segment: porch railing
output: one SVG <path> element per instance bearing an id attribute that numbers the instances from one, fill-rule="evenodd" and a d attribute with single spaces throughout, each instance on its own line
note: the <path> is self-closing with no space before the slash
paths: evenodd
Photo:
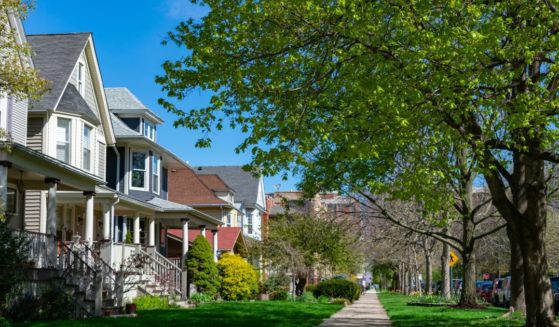
<path id="1" fill-rule="evenodd" d="M 12 232 L 25 240 L 28 249 L 27 256 L 28 261 L 36 268 L 51 268 L 56 267 L 56 262 L 53 260 L 49 260 L 48 254 L 49 248 L 56 249 L 56 240 L 55 236 L 47 234 L 23 230 L 13 230 Z"/>
<path id="2" fill-rule="evenodd" d="M 172 258 L 167 258 L 168 260 L 176 266 L 180 267 L 182 266 L 181 262 L 181 258 L 179 257 L 174 257 Z"/>
<path id="3" fill-rule="evenodd" d="M 183 283 L 187 282 L 182 279 L 182 269 L 165 257 L 156 251 L 151 254 L 139 248 L 139 252 L 146 260 L 144 271 L 145 274 L 154 276 L 156 284 L 163 286 L 169 293 L 174 293 L 182 295 Z"/>

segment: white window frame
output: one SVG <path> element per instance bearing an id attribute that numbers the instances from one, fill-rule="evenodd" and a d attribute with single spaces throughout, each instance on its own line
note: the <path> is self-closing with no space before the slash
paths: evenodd
<path id="1" fill-rule="evenodd" d="M 72 164 L 73 160 L 73 143 L 72 141 L 73 137 L 72 132 L 73 134 L 73 129 L 72 127 L 73 123 L 73 119 L 65 117 L 57 116 L 56 122 L 56 126 L 55 149 L 54 157 L 68 164 Z M 58 158 L 57 153 L 58 155 L 58 147 L 59 143 L 58 134 L 58 128 L 59 120 L 62 120 L 60 119 L 68 121 L 68 139 L 66 143 L 68 144 L 68 160 L 67 162 L 63 160 Z"/>
<path id="2" fill-rule="evenodd" d="M 83 124 L 82 133 L 82 147 L 83 145 L 82 154 L 82 169 L 89 172 L 93 172 L 93 159 L 95 155 L 94 152 L 94 139 L 95 131 L 94 127 L 84 122 Z M 89 137 L 89 142 L 88 149 L 90 154 L 89 163 L 89 169 L 86 169 L 85 164 L 85 151 L 86 147 L 85 140 L 85 132 L 86 128 L 88 128 L 90 132 Z"/>
<path id="3" fill-rule="evenodd" d="M 152 162 L 151 160 L 152 166 L 152 175 L 151 177 L 154 182 L 152 184 L 152 192 L 159 195 L 161 190 L 161 159 L 158 155 L 154 153 L 152 157 Z M 157 183 L 155 183 L 155 178 L 157 175 Z M 157 186 L 157 190 L 153 189 Z"/>
<path id="4" fill-rule="evenodd" d="M 143 149 L 134 149 L 130 149 L 129 164 L 130 177 L 129 180 L 129 188 L 132 190 L 149 191 L 149 179 L 150 177 L 149 172 L 149 168 L 150 162 L 149 164 L 150 157 L 148 151 Z M 144 177 L 144 187 L 139 187 L 133 186 L 133 174 L 134 170 L 133 165 L 133 156 L 134 152 L 141 153 L 145 154 Z"/>
<path id="5" fill-rule="evenodd" d="M 78 62 L 76 79 L 77 83 L 77 88 L 79 92 L 82 96 L 84 95 L 85 87 L 85 64 L 82 60 Z"/>
<path id="6" fill-rule="evenodd" d="M 151 140 L 155 141 L 155 124 L 146 119 L 142 119 L 142 125 L 143 125 L 142 129 L 143 135 Z"/>
<path id="7" fill-rule="evenodd" d="M 232 214 L 230 213 L 229 212 L 226 216 L 226 227 L 232 227 L 233 223 L 232 222 Z"/>
<path id="8" fill-rule="evenodd" d="M 254 230 L 253 226 L 254 222 L 254 218 L 253 213 L 248 213 L 247 216 L 247 225 L 246 223 L 247 229 L 247 234 L 253 234 Z"/>

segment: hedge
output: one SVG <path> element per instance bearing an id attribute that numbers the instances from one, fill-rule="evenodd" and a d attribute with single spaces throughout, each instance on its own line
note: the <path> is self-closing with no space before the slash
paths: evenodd
<path id="1" fill-rule="evenodd" d="M 357 283 L 347 280 L 335 279 L 331 279 L 319 283 L 313 293 L 315 297 L 326 296 L 330 298 L 344 298 L 352 302 L 358 299 L 361 293 L 361 289 Z"/>

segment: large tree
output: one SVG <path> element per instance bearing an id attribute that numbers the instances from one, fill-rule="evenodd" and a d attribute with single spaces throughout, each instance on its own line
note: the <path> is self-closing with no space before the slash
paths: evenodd
<path id="1" fill-rule="evenodd" d="M 273 174 L 287 167 L 299 166 L 307 181 L 337 181 L 343 191 L 346 179 L 373 191 L 380 189 L 397 165 L 401 147 L 420 142 L 427 152 L 435 151 L 440 144 L 467 144 L 490 191 L 495 207 L 507 222 L 516 264 L 523 269 L 527 319 L 527 326 L 553 326 L 552 300 L 544 239 L 547 213 L 545 164 L 559 162 L 559 156 L 556 152 L 559 74 L 556 61 L 559 25 L 556 0 L 516 1 L 481 1 L 403 0 L 383 1 L 265 0 L 257 1 L 199 0 L 212 10 L 202 20 L 182 22 L 170 36 L 172 41 L 191 50 L 180 61 L 164 63 L 165 74 L 156 78 L 169 96 L 182 100 L 195 88 L 214 91 L 208 107 L 184 111 L 165 99 L 160 102 L 178 117 L 176 124 L 209 132 L 228 123 L 250 134 L 237 149 L 253 151 L 253 164 L 261 166 L 264 174 Z M 413 188 L 418 181 L 428 183 L 439 176 L 423 169 L 405 182 Z M 199 146 L 211 145 L 205 136 L 197 142 Z"/>

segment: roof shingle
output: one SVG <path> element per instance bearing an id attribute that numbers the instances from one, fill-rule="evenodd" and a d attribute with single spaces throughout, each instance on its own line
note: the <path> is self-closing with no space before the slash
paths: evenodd
<path id="1" fill-rule="evenodd" d="M 242 166 L 203 166 L 197 168 L 196 173 L 200 175 L 219 175 L 224 182 L 235 190 L 235 202 L 241 202 L 246 205 L 252 205 L 257 204 L 259 187 L 259 178 L 254 176 L 249 172 L 243 170 Z"/>

